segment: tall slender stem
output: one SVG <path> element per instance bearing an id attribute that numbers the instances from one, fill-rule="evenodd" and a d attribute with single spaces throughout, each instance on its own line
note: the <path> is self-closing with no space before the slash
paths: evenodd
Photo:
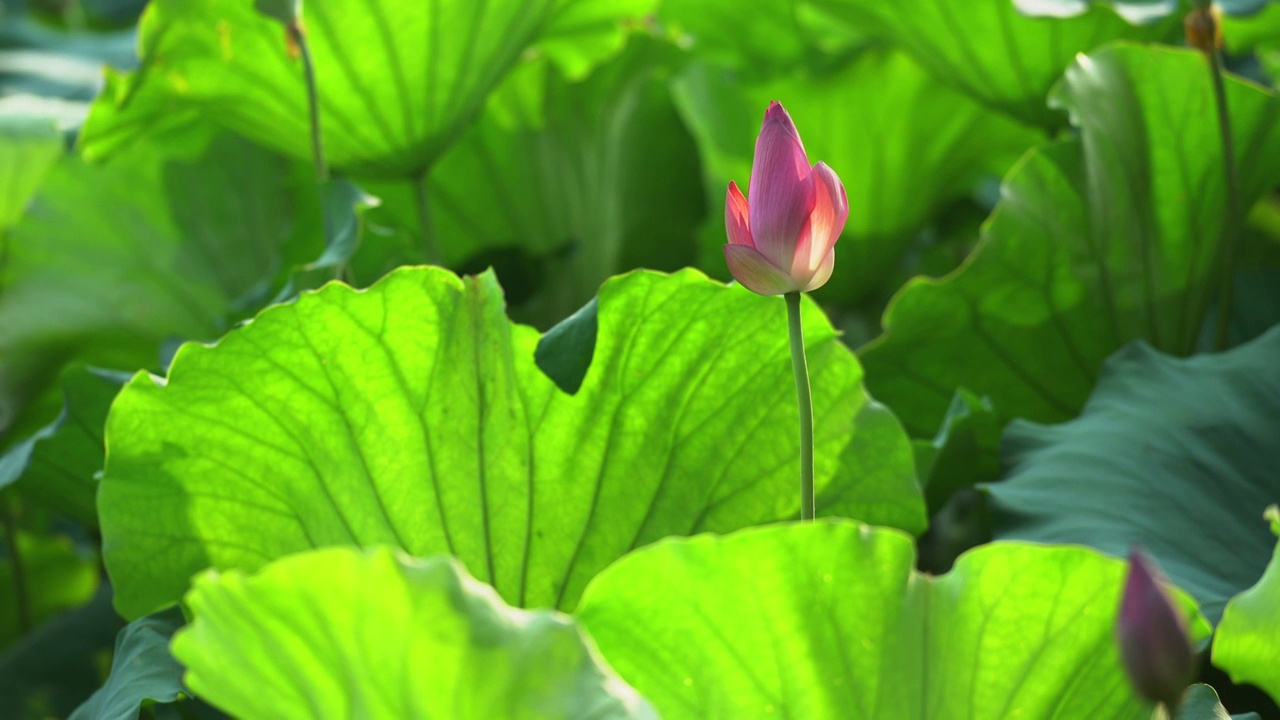
<path id="1" fill-rule="evenodd" d="M 1231 126 L 1220 52 L 1214 50 L 1206 53 L 1213 82 L 1214 96 L 1218 119 L 1223 159 L 1224 180 L 1226 193 L 1226 214 L 1223 224 L 1222 257 L 1222 271 L 1217 318 L 1216 349 L 1221 351 L 1226 349 L 1229 341 L 1229 328 L 1233 297 L 1234 278 L 1239 251 L 1242 211 L 1235 156 L 1233 132 Z"/>
<path id="2" fill-rule="evenodd" d="M 1238 183 L 1233 132 L 1231 127 L 1221 50 L 1221 33 L 1218 22 L 1219 16 L 1215 11 L 1210 0 L 1195 0 L 1195 7 L 1189 12 L 1184 21 L 1187 43 L 1201 51 L 1205 57 L 1211 78 L 1221 145 L 1226 201 L 1218 259 L 1222 274 L 1219 290 L 1215 345 L 1218 351 L 1225 350 L 1229 342 L 1229 329 L 1234 290 L 1234 278 L 1239 251 L 1242 219 L 1242 204 Z"/>
<path id="3" fill-rule="evenodd" d="M 23 558 L 18 535 L 17 522 L 8 498 L 0 498 L 0 526 L 2 524 L 7 554 L 11 567 L 18 620 L 20 632 L 24 634 L 32 628 L 32 619 Z"/>
<path id="4" fill-rule="evenodd" d="M 322 182 L 328 179 L 328 167 L 324 152 L 317 83 L 311 53 L 300 20 L 296 20 L 286 25 L 289 37 L 299 50 L 302 62 L 308 98 L 312 153 L 318 179 Z"/>
<path id="5" fill-rule="evenodd" d="M 786 300 L 793 371 L 796 386 L 800 425 L 801 497 L 801 521 L 812 521 L 815 516 L 814 475 L 814 440 L 812 398 L 804 343 L 801 316 L 801 293 L 791 292 L 784 295 Z"/>
<path id="6" fill-rule="evenodd" d="M 422 236 L 422 247 L 425 261 L 430 264 L 435 265 L 441 264 L 435 235 L 433 218 L 428 191 L 428 169 L 417 174 L 414 180 L 415 197 L 420 228 Z"/>

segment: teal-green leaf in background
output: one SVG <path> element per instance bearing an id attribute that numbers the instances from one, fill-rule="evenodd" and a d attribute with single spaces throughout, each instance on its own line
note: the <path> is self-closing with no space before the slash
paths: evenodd
<path id="1" fill-rule="evenodd" d="M 1212 654 L 1213 664 L 1226 671 L 1234 682 L 1253 684 L 1267 692 L 1274 701 L 1280 704 L 1280 544 L 1278 544 L 1271 559 L 1260 579 L 1251 587 L 1232 598 L 1227 604 L 1215 634 Z M 1267 510 L 1266 517 L 1270 522 L 1273 533 L 1280 538 L 1280 508 L 1272 504 Z"/>
<path id="2" fill-rule="evenodd" d="M 133 368 L 158 366 L 160 343 L 171 338 L 213 338 L 224 332 L 234 315 L 269 298 L 272 280 L 290 265 L 317 257 L 322 243 L 314 182 L 304 164 L 289 162 L 233 136 L 193 136 L 176 145 L 160 140 L 136 144 L 133 151 L 102 165 L 90 165 L 70 156 L 63 158 L 29 204 L 25 215 L 8 233 L 8 260 L 0 269 L 0 430 L 12 424 L 23 406 L 52 382 L 66 360 L 77 359 L 99 366 Z"/>
<path id="3" fill-rule="evenodd" d="M 611 16 L 598 0 L 501 0 L 485 3 L 331 0 L 304 4 L 302 22 L 315 65 L 325 152 L 330 165 L 353 172 L 380 177 L 410 177 L 426 171 L 464 130 L 487 97 L 526 50 L 543 41 L 545 53 L 577 73 L 622 44 L 616 28 L 624 13 L 642 13 L 653 0 L 610 4 Z M 311 157 L 308 103 L 299 59 L 291 55 L 282 25 L 256 11 L 251 3 L 210 0 L 159 0 L 150 4 L 140 24 L 141 69 L 120 79 L 96 103 L 84 131 L 85 153 L 95 157 L 119 149 L 123 137 L 141 136 L 164 115 L 196 109 L 234 131 L 300 159 Z"/>
<path id="4" fill-rule="evenodd" d="M 25 497 L 92 527 L 96 526 L 96 473 L 102 469 L 104 452 L 103 430 L 108 408 L 127 376 L 77 365 L 65 369 L 56 386 L 62 397 L 62 409 L 57 418 L 22 442 L 16 443 L 0 454 L 0 487 L 22 479 L 18 488 Z"/>
<path id="5" fill-rule="evenodd" d="M 1002 417 L 1051 422 L 1072 418 L 1087 399 L 1104 359 L 1127 342 L 1141 338 L 1164 352 L 1186 354 L 1194 348 L 1218 278 L 1215 272 L 1225 202 L 1216 115 L 1204 59 L 1194 51 L 1117 44 L 1076 61 L 1055 96 L 1072 114 L 1081 136 L 1044 145 L 1025 158 L 1004 180 L 1002 200 L 986 224 L 980 244 L 962 267 L 942 280 L 917 278 L 901 289 L 884 314 L 885 334 L 860 350 L 873 394 L 890 405 L 915 436 L 933 433 L 958 387 L 989 397 Z M 1280 102 L 1274 93 L 1230 77 L 1226 84 L 1232 116 L 1243 205 L 1248 207 L 1280 179 Z"/>
<path id="6" fill-rule="evenodd" d="M 1120 667 L 1113 633 L 1125 570 L 1124 563 L 1087 549 L 1006 543 L 988 545 L 963 555 L 948 574 L 936 578 L 914 572 L 915 551 L 911 538 L 901 532 L 830 519 L 810 524 L 780 524 L 719 537 L 710 535 L 664 541 L 626 556 L 598 576 L 588 587 L 576 614 L 610 664 L 668 720 L 736 720 L 740 718 L 789 717 L 816 720 L 1072 718 L 1147 720 L 1152 710 L 1136 697 Z M 1209 627 L 1193 614 L 1193 631 L 1198 640 L 1208 635 Z"/>
<path id="7" fill-rule="evenodd" d="M 173 639 L 173 654 L 187 666 L 186 681 L 197 695 L 234 716 L 300 720 L 340 715 L 363 718 L 448 718 L 452 720 L 618 720 L 657 719 L 647 704 L 606 666 L 572 618 L 553 611 L 528 611 L 507 607 L 491 588 L 471 578 L 457 561 L 440 557 L 417 561 L 386 549 L 331 548 L 296 555 L 271 563 L 251 577 L 237 571 L 201 574 L 186 598 L 194 620 Z"/>
<path id="8" fill-rule="evenodd" d="M 733 529 L 795 517 L 799 508 L 795 402 L 783 303 L 685 271 L 671 276 L 639 271 L 612 280 L 601 289 L 594 359 L 576 395 L 566 395 L 534 364 L 537 331 L 508 322 L 493 274 L 463 280 L 438 268 L 400 269 L 366 292 L 333 284 L 292 304 L 268 310 L 212 347 L 188 344 L 177 353 L 166 381 L 139 374 L 118 396 L 107 422 L 108 459 L 98 498 L 106 560 L 122 614 L 132 618 L 177 601 L 192 575 L 205 567 L 254 569 L 284 554 L 321 546 L 392 544 L 418 555 L 452 553 L 515 606 L 572 608 L 588 580 L 622 554 L 665 536 Z M 816 401 L 818 510 L 920 532 L 925 522 L 923 502 L 912 471 L 910 443 L 895 419 L 862 391 L 860 368 L 816 306 L 809 304 L 804 317 Z"/>
<path id="9" fill-rule="evenodd" d="M 1227 711 L 1222 705 L 1216 691 L 1210 686 L 1198 683 L 1189 687 L 1183 697 L 1173 720 L 1242 720 L 1260 720 L 1256 713 L 1251 713 L 1236 715 L 1229 715 Z"/>
<path id="10" fill-rule="evenodd" d="M 1158 560 L 1173 582 L 1197 598 L 1206 616 L 1216 623 L 1229 599 L 1255 582 L 1267 564 L 1275 541 L 1263 523 L 1254 521 L 1280 494 L 1280 447 L 1274 432 L 1280 421 L 1280 328 L 1227 353 L 1175 359 L 1137 343 L 1111 357 L 1080 418 L 1053 427 L 1018 421 L 1006 428 L 1003 451 L 1007 471 L 1002 481 L 988 485 L 996 537 L 1051 543 L 1081 543 L 1122 558 L 1133 544 L 1139 544 Z"/>
<path id="11" fill-rule="evenodd" d="M 744 83 L 738 72 L 706 64 L 693 64 L 679 78 L 674 88 L 681 111 L 700 144 L 711 207 L 699 251 L 700 265 L 728 279 L 721 248 L 725 244 L 724 205 L 728 183 L 734 179 L 748 196 L 754 145 L 768 101 L 780 100 L 795 121 L 811 162 L 824 161 L 840 176 L 849 197 L 850 215 L 837 250 L 835 273 L 822 295 L 848 301 L 861 300 L 877 291 L 888 294 L 901 261 L 921 228 L 949 201 L 966 196 L 983 174 L 1001 175 L 1030 146 L 1043 138 L 1041 133 L 991 111 L 936 80 L 904 53 L 881 46 L 861 51 L 830 72 L 752 84 Z"/>
<path id="12" fill-rule="evenodd" d="M 176 607 L 143 617 L 127 625 L 118 635 L 112 660 L 111 671 L 104 684 L 70 716 L 67 720 L 137 720 L 142 708 L 154 702 L 172 703 L 183 697 L 182 675 L 183 669 L 170 653 L 169 644 L 174 632 L 184 624 L 182 611 Z"/>
<path id="13" fill-rule="evenodd" d="M 1115 40 L 1153 41 L 1179 41 L 1183 35 L 1180 18 L 1151 25 L 1133 27 L 1107 8 L 1094 6 L 1081 16 L 1068 19 L 1032 18 L 1018 12 L 1011 0 L 905 0 L 889 3 L 878 0 L 805 0 L 833 18 L 894 43 L 914 55 L 930 73 L 988 105 L 1021 120 L 1049 128 L 1063 126 L 1063 116 L 1045 105 L 1046 96 L 1076 55 Z"/>

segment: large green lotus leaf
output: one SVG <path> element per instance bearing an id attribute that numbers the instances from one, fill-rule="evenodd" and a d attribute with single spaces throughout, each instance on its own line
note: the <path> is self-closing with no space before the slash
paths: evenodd
<path id="1" fill-rule="evenodd" d="M 1228 672 L 1234 682 L 1254 684 L 1267 692 L 1280 704 L 1280 544 L 1278 544 L 1268 566 L 1256 584 L 1233 598 L 1227 603 L 1215 635 L 1212 653 L 1213 663 Z M 1273 534 L 1280 536 L 1280 508 L 1269 506 L 1267 514 Z"/>
<path id="2" fill-rule="evenodd" d="M 942 280 L 916 278 L 900 291 L 884 315 L 885 334 L 861 350 L 872 392 L 891 406 L 914 434 L 932 433 L 958 386 L 989 397 L 1003 417 L 1050 422 L 1073 418 L 1088 395 L 1105 358 L 1126 343 L 1140 338 L 1167 352 L 1184 355 L 1193 348 L 1217 280 L 1215 269 L 1225 203 L 1217 124 L 1209 74 L 1195 51 L 1118 45 L 1076 61 L 1055 97 L 1071 112 L 1080 137 L 1042 146 L 1027 156 L 1004 180 L 1003 198 L 986 224 L 978 247 L 962 267 Z M 1280 180 L 1280 105 L 1273 92 L 1230 78 L 1226 88 L 1232 116 L 1243 205 L 1248 206 Z"/>
<path id="3" fill-rule="evenodd" d="M 604 4 L 599 0 L 497 0 L 485 3 L 385 0 L 335 0 L 305 3 L 302 18 L 315 68 L 325 155 L 330 164 L 353 172 L 389 177 L 409 177 L 426 171 L 468 124 L 490 93 L 527 50 L 539 49 L 579 76 L 602 54 L 618 48 L 623 41 L 617 24 L 625 17 L 643 14 L 653 0 Z M 214 0 L 158 0 L 150 4 L 140 26 L 141 69 L 116 81 L 95 105 L 83 133 L 87 154 L 97 157 L 120 149 L 124 139 L 144 135 L 156 121 L 195 109 L 238 133 L 299 158 L 311 157 L 309 109 L 301 61 L 292 53 L 282 24 L 256 11 L 252 3 Z"/>
<path id="4" fill-rule="evenodd" d="M 816 720 L 1062 718 L 1147 720 L 1151 710 L 1135 697 L 1119 664 L 1113 632 L 1125 573 L 1125 564 L 1087 549 L 1004 543 L 983 546 L 960 557 L 951 573 L 937 577 L 915 573 L 913 539 L 900 532 L 836 519 L 807 524 L 781 524 L 720 537 L 710 535 L 664 541 L 626 556 L 591 582 L 576 613 L 610 664 L 669 720 L 792 717 Z M 1197 615 L 1193 627 L 1198 639 L 1208 635 L 1208 626 Z"/>
<path id="5" fill-rule="evenodd" d="M 27 618 L 33 627 L 61 612 L 84 604 L 92 598 L 99 582 L 96 557 L 80 552 L 67 536 L 35 533 L 18 530 L 15 535 L 24 584 Z M 15 590 L 15 570 L 11 555 L 0 558 L 0 638 L 0 650 L 9 645 L 23 635 L 22 619 Z"/>
<path id="6" fill-rule="evenodd" d="M 1001 452 L 1008 471 L 1002 481 L 989 486 L 996 537 L 1055 543 L 1082 543 L 1122 557 L 1135 542 L 1155 556 L 1173 581 L 1197 598 L 1210 620 L 1217 621 L 1227 600 L 1254 582 L 1266 566 L 1274 540 L 1263 523 L 1251 521 L 1280 496 L 1280 447 L 1274 434 L 1280 420 L 1280 328 L 1227 353 L 1174 359 L 1140 343 L 1127 347 L 1110 359 L 1080 418 L 1054 427 L 1017 421 L 1007 428 Z"/>
<path id="7" fill-rule="evenodd" d="M 646 703 L 602 662 L 588 638 L 571 618 L 555 611 L 528 611 L 508 607 L 491 588 L 471 578 L 456 560 L 439 557 L 423 560 L 406 557 L 384 547 L 363 551 L 353 548 L 331 548 L 294 555 L 269 564 L 255 575 L 212 571 L 198 577 L 186 599 L 194 620 L 174 637 L 173 654 L 187 667 L 186 682 L 198 696 L 236 717 L 299 719 L 334 716 L 380 719 L 420 718 L 542 720 L 656 718 Z"/>
<path id="8" fill-rule="evenodd" d="M 546 98 L 541 118 L 510 118 L 491 108 L 442 157 L 427 183 L 438 253 L 444 265 L 478 272 L 493 264 L 513 305 L 523 305 L 533 294 L 542 305 L 538 320 L 559 319 L 589 300 L 608 276 L 636 266 L 671 271 L 694 263 L 696 231 L 705 216 L 697 148 L 672 104 L 666 83 L 671 49 L 638 35 L 620 56 L 600 66 L 583 82 L 570 82 L 551 66 L 521 78 L 525 92 Z M 423 260 L 418 202 L 412 182 L 369 184 L 369 190 L 383 200 L 380 209 L 371 213 L 370 222 L 396 231 L 391 241 L 409 245 L 400 255 Z M 380 276 L 388 267 L 369 268 Z"/>
<path id="9" fill-rule="evenodd" d="M 1180 7 L 1186 10 L 1187 3 L 1176 0 L 1106 0 L 1100 3 L 1093 0 L 1012 0 L 1020 11 L 1031 16 L 1045 16 L 1059 18 L 1069 18 L 1086 12 L 1093 5 L 1110 5 L 1119 14 L 1130 22 L 1139 24 L 1153 22 L 1177 13 Z M 1213 4 L 1229 15 L 1249 15 L 1257 12 L 1267 6 L 1268 0 L 1214 0 Z"/>
<path id="10" fill-rule="evenodd" d="M 182 611 L 176 607 L 135 620 L 119 632 L 114 650 L 111 671 L 104 684 L 70 716 L 68 720 L 137 720 L 142 707 L 154 703 L 171 703 L 181 699 L 185 691 L 182 685 L 183 667 L 170 655 L 169 644 L 172 636 L 184 623 Z"/>
<path id="11" fill-rule="evenodd" d="M 850 215 L 838 247 L 836 270 L 825 292 L 849 301 L 869 294 L 891 276 L 921 229 L 945 203 L 967 194 L 983 174 L 1001 175 L 1030 146 L 1043 139 L 1043 134 L 991 111 L 966 96 L 938 82 L 903 52 L 880 47 L 860 52 L 831 73 L 746 86 L 731 71 L 696 63 L 682 75 L 675 91 L 682 112 L 699 141 L 712 210 L 700 249 L 701 265 L 728 278 L 721 247 L 725 244 L 724 209 L 726 188 L 732 179 L 748 194 L 755 141 L 763 114 L 770 100 L 782 101 L 796 122 L 811 162 L 826 161 L 840 176 L 849 197 Z"/>
<path id="12" fill-rule="evenodd" d="M 25 217 L 8 232 L 8 260 L 0 270 L 0 430 L 11 424 L 22 406 L 55 379 L 65 359 L 77 358 L 99 366 L 132 368 L 156 366 L 161 342 L 171 338 L 213 338 L 223 332 L 236 312 L 268 299 L 272 279 L 294 259 L 313 259 L 323 244 L 314 182 L 303 164 L 290 162 L 228 134 L 197 147 L 185 144 L 177 150 L 160 141 L 137 144 L 132 152 L 104 165 L 89 165 L 73 157 L 64 157 L 29 204 Z"/>
<path id="13" fill-rule="evenodd" d="M 1149 26 L 1132 26 L 1107 8 L 1093 8 L 1079 17 L 1067 19 L 1032 18 L 1018 12 L 1012 0 L 970 0 L 961 4 L 951 0 L 910 0 L 888 3 L 878 0 L 806 0 L 835 18 L 886 38 L 910 52 L 934 75 L 990 106 L 1033 124 L 1054 128 L 1063 124 L 1062 115 L 1045 106 L 1046 95 L 1076 55 L 1117 39 L 1148 41 L 1181 39 L 1181 22 L 1175 19 Z"/>
<path id="14" fill-rule="evenodd" d="M 794 517 L 799 509 L 795 402 L 783 303 L 722 285 L 689 270 L 671 276 L 639 271 L 607 282 L 599 294 L 599 327 L 592 365 L 576 395 L 565 395 L 534 363 L 537 331 L 508 322 L 493 274 L 463 280 L 435 267 L 396 271 L 367 292 L 333 284 L 290 305 L 271 308 L 212 347 L 187 344 L 176 355 L 166 381 L 140 374 L 118 396 L 107 422 L 108 458 L 98 497 L 105 556 L 123 616 L 135 617 L 178 600 L 193 573 L 207 567 L 252 569 L 282 555 L 319 546 L 392 544 L 418 555 L 449 552 L 515 605 L 572 609 L 588 579 L 631 549 L 673 534 L 728 530 Z M 863 394 L 860 368 L 815 305 L 806 305 L 807 343 L 814 382 L 819 510 L 919 531 L 924 525 L 923 502 L 911 468 L 909 441 L 892 415 Z"/>

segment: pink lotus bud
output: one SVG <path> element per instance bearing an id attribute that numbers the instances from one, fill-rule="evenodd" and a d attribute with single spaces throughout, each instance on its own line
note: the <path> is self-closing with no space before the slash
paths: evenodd
<path id="1" fill-rule="evenodd" d="M 847 197 L 841 181 L 825 163 L 819 162 L 811 167 L 796 128 L 782 105 L 774 100 L 768 108 L 757 140 L 747 200 L 733 181 L 729 184 L 726 208 L 726 225 L 729 242 L 723 249 L 730 272 L 739 283 L 760 295 L 778 295 L 796 291 L 805 292 L 819 288 L 829 280 L 834 264 L 834 247 L 848 217 Z"/>
<path id="2" fill-rule="evenodd" d="M 1123 664 L 1135 688 L 1141 696 L 1152 702 L 1161 702 L 1172 712 L 1176 709 L 1184 690 L 1195 678 L 1197 670 L 1196 656 L 1188 634 L 1186 621 L 1163 586 L 1163 576 L 1138 549 L 1134 547 L 1129 554 L 1129 568 L 1117 626 L 1117 637 Z"/>

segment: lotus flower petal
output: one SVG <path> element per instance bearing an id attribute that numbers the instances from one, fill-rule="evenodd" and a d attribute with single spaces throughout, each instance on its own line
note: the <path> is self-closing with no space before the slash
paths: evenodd
<path id="1" fill-rule="evenodd" d="M 725 258 L 731 273 L 738 282 L 759 295 L 779 295 L 798 290 L 799 286 L 784 270 L 778 267 L 753 247 L 739 244 L 731 244 L 723 246 Z"/>

